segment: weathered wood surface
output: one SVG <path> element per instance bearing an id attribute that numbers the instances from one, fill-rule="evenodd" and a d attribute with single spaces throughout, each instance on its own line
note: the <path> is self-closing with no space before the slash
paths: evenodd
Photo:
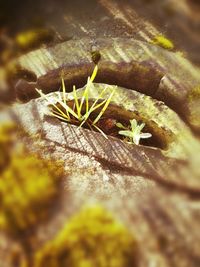
<path id="1" fill-rule="evenodd" d="M 97 77 L 97 81 L 115 84 L 142 92 L 164 102 L 178 112 L 195 130 L 199 131 L 200 127 L 200 123 L 198 114 L 199 110 L 197 108 L 197 117 L 191 117 L 190 114 L 196 109 L 196 105 L 190 105 L 188 99 L 188 95 L 194 88 L 199 86 L 200 82 L 200 70 L 191 64 L 188 60 L 173 52 L 169 52 L 156 46 L 129 38 L 122 38 L 107 39 L 106 38 L 93 40 L 89 39 L 84 39 L 77 41 L 71 41 L 57 45 L 53 48 L 41 49 L 30 53 L 20 58 L 17 63 L 22 70 L 35 74 L 37 82 L 27 82 L 19 79 L 15 87 L 17 96 L 22 99 L 29 99 L 36 96 L 35 87 L 42 89 L 46 92 L 49 92 L 59 88 L 61 75 L 65 78 L 67 89 L 71 90 L 74 83 L 79 87 L 83 86 L 86 79 L 91 72 L 94 66 L 91 55 L 92 48 L 95 44 L 96 50 L 100 52 L 101 56 L 99 63 L 99 73 Z"/>
<path id="2" fill-rule="evenodd" d="M 149 176 L 166 184 L 175 182 L 174 186 L 179 185 L 181 191 L 181 187 L 194 191 L 200 192 L 199 182 L 200 172 L 198 168 L 200 158 L 196 156 L 200 150 L 200 145 L 198 140 L 192 134 L 190 130 L 173 111 L 166 107 L 163 103 L 152 99 L 152 98 L 136 92 L 118 87 L 112 102 L 118 105 L 119 110 L 114 110 L 116 117 L 120 118 L 121 114 L 128 119 L 132 119 L 135 114 L 139 114 L 141 119 L 147 124 L 158 140 L 161 139 L 161 142 L 166 142 L 166 150 L 161 150 L 156 147 L 155 148 L 127 145 L 115 138 L 108 140 L 102 135 L 88 130 L 80 129 L 74 126 L 69 126 L 65 123 L 61 123 L 56 119 L 46 117 L 44 112 L 48 104 L 45 99 L 33 100 L 24 105 L 18 105 L 11 112 L 11 117 L 16 118 L 18 123 L 32 135 L 36 135 L 40 134 L 49 141 L 62 145 L 66 145 L 70 150 L 74 150 L 81 153 L 89 155 L 98 159 L 103 162 L 110 162 L 110 164 L 128 172 Z M 92 91 L 91 95 L 95 98 L 105 85 L 96 84 L 96 91 Z M 54 92 L 51 96 L 53 102 L 54 96 Z M 190 174 L 190 179 L 187 178 Z M 161 136 L 159 138 L 159 131 Z"/>
<path id="3" fill-rule="evenodd" d="M 199 11 L 200 9 L 198 1 L 186 0 L 167 0 L 163 1 L 157 0 L 122 0 L 88 0 L 83 2 L 82 0 L 66 1 L 62 1 L 48 0 L 48 5 L 43 1 L 22 1 L 15 5 L 11 5 L 8 9 L 9 14 L 12 14 L 13 19 L 8 21 L 11 32 L 18 32 L 21 30 L 43 24 L 55 30 L 57 36 L 63 40 L 72 38 L 77 40 L 84 37 L 96 38 L 103 37 L 131 37 L 143 41 L 148 41 L 157 35 L 164 34 L 173 40 L 177 49 L 185 52 L 192 61 L 198 64 L 200 63 L 199 51 L 200 43 L 199 37 L 200 29 L 200 18 Z"/>
<path id="4" fill-rule="evenodd" d="M 200 262 L 199 247 L 199 238 L 200 184 L 199 179 L 200 175 L 198 167 L 200 163 L 198 155 L 200 151 L 200 144 L 182 120 L 171 110 L 162 103 L 142 94 L 119 87 L 113 101 L 122 108 L 128 107 L 129 111 L 127 116 L 135 112 L 140 113 L 144 120 L 149 120 L 159 128 L 164 129 L 165 134 L 171 133 L 173 137 L 169 142 L 167 151 L 149 147 L 130 145 L 112 137 L 107 140 L 100 134 L 61 122 L 44 114 L 46 103 L 44 99 L 33 100 L 26 104 L 16 106 L 6 115 L 17 121 L 18 125 L 23 126 L 34 139 L 25 139 L 29 147 L 40 146 L 44 158 L 49 154 L 52 158 L 64 160 L 66 171 L 71 174 L 64 180 L 62 195 L 63 204 L 61 209 L 56 212 L 55 218 L 44 225 L 39 225 L 35 236 L 36 248 L 40 247 L 43 243 L 54 235 L 68 217 L 83 205 L 93 202 L 99 202 L 114 213 L 137 237 L 141 253 L 140 257 L 139 266 L 145 266 L 151 264 L 158 266 L 198 266 Z M 97 92 L 93 91 L 94 98 L 103 85 L 96 85 Z M 71 204 L 65 206 L 66 201 Z M 52 100 L 55 94 L 52 93 Z"/>
<path id="5" fill-rule="evenodd" d="M 39 99 L 19 106 L 8 114 L 28 131 L 29 135 L 34 135 L 34 140 L 24 137 L 23 142 L 33 150 L 41 147 L 43 156 L 51 155 L 53 158 L 65 160 L 65 170 L 71 174 L 65 177 L 63 184 L 61 208 L 56 211 L 54 218 L 44 225 L 39 225 L 34 239 L 36 243 L 35 250 L 58 233 L 64 221 L 86 204 L 99 202 L 114 213 L 133 233 L 137 237 L 141 254 L 138 267 L 156 266 L 161 267 L 200 267 L 200 203 L 199 199 L 200 181 L 199 168 L 200 160 L 199 140 L 194 137 L 191 131 L 177 115 L 161 103 L 133 91 L 123 91 L 123 96 L 115 99 L 117 104 L 126 103 L 125 99 L 133 99 L 129 105 L 130 113 L 136 109 L 146 121 L 151 121 L 163 128 L 165 133 L 172 132 L 174 139 L 170 140 L 168 150 L 163 150 L 139 146 L 131 146 L 113 138 L 105 139 L 99 134 L 65 124 L 43 115 L 44 102 Z M 63 39 L 71 37 L 73 40 L 51 47 L 34 51 L 20 58 L 18 62 L 22 69 L 31 71 L 32 83 L 19 79 L 15 85 L 17 95 L 21 98 L 35 98 L 35 85 L 47 92 L 56 90 L 60 82 L 60 74 L 64 70 L 65 80 L 69 90 L 74 83 L 81 87 L 91 73 L 94 66 L 91 57 L 91 51 L 99 50 L 101 54 L 100 69 L 97 81 L 117 84 L 146 94 L 163 101 L 181 115 L 193 129 L 200 130 L 199 110 L 192 121 L 189 114 L 196 110 L 196 105 L 191 107 L 187 100 L 187 93 L 200 83 L 200 70 L 174 51 L 170 52 L 148 43 L 154 36 L 166 31 L 175 41 L 177 47 L 190 52 L 188 57 L 199 63 L 198 14 L 191 12 L 185 1 L 155 1 L 149 1 L 147 10 L 137 1 L 98 1 L 98 5 L 92 0 L 86 5 L 82 0 L 73 5 L 67 0 L 64 6 L 52 0 L 47 9 L 45 1 L 41 1 L 40 8 L 48 25 L 54 25 L 56 31 Z M 6 260 L 17 245 L 13 240 L 5 242 L 0 238 L 0 267 L 12 267 Z M 164 5 L 175 4 L 174 16 L 168 21 Z M 22 23 L 28 15 L 25 4 L 21 10 Z M 186 19 L 189 24 L 181 24 Z"/>

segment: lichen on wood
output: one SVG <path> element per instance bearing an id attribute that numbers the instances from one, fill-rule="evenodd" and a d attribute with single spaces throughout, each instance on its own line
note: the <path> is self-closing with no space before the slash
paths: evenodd
<path id="1" fill-rule="evenodd" d="M 164 36 L 162 35 L 157 35 L 159 36 L 155 36 L 151 41 L 151 43 L 159 46 L 163 48 L 171 50 L 174 49 L 174 45 L 172 41 Z"/>
<path id="2" fill-rule="evenodd" d="M 91 267 L 95 266 L 104 267 L 122 267 L 135 266 L 136 245 L 136 241 L 126 228 L 122 224 L 115 220 L 109 212 L 99 205 L 96 205 L 91 207 L 86 207 L 70 219 L 69 221 L 57 235 L 54 239 L 50 241 L 37 253 L 35 267 L 41 267 L 45 266 L 52 267 L 62 267 L 66 266 L 75 267 Z"/>
<path id="3" fill-rule="evenodd" d="M 62 172 L 62 168 L 49 160 L 43 160 L 37 155 L 28 153 L 23 150 L 22 151 L 12 155 L 10 163 L 4 171 L 2 172 L 0 182 L 0 228 L 11 235 L 12 237 L 16 236 L 20 233 L 25 232 L 39 223 L 46 219 L 53 200 L 59 196 L 59 183 Z"/>

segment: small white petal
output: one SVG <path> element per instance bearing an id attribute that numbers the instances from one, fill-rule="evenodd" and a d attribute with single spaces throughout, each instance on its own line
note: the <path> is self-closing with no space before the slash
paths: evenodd
<path id="1" fill-rule="evenodd" d="M 139 127 L 138 125 L 138 129 L 141 133 L 141 130 L 144 128 L 145 124 L 146 123 L 142 123 Z"/>
<path id="2" fill-rule="evenodd" d="M 130 120 L 131 125 L 131 129 L 134 130 L 137 126 L 137 121 L 135 119 L 131 119 L 133 120 Z"/>
<path id="3" fill-rule="evenodd" d="M 119 131 L 119 134 L 122 135 L 129 137 L 133 138 L 131 137 L 133 137 L 133 133 L 132 132 L 127 130 L 128 131 L 124 130 L 126 131 Z"/>
<path id="4" fill-rule="evenodd" d="M 140 137 L 139 135 L 135 135 L 133 138 L 133 140 L 134 144 L 139 145 Z"/>
<path id="5" fill-rule="evenodd" d="M 152 134 L 148 133 L 141 133 L 140 136 L 140 138 L 148 138 L 152 137 Z"/>

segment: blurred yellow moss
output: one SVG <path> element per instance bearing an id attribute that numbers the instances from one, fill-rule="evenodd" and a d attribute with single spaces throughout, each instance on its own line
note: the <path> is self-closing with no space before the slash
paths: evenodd
<path id="1" fill-rule="evenodd" d="M 189 92 L 188 97 L 189 101 L 192 101 L 196 99 L 196 100 L 199 99 L 200 99 L 200 85 L 194 88 Z"/>
<path id="2" fill-rule="evenodd" d="M 162 35 L 157 35 L 159 36 L 155 36 L 154 39 L 151 40 L 151 43 L 170 50 L 174 49 L 174 45 L 172 41 Z"/>
<path id="3" fill-rule="evenodd" d="M 22 231 L 26 230 L 45 219 L 51 206 L 53 199 L 59 195 L 59 183 L 62 172 L 62 168 L 54 163 L 42 159 L 36 155 L 28 154 L 24 151 L 18 154 L 13 155 L 7 168 L 2 173 L 0 179 L 0 227 L 7 231 L 9 234 L 16 235 Z"/>
<path id="4" fill-rule="evenodd" d="M 36 47 L 43 43 L 47 43 L 53 40 L 54 36 L 53 32 L 51 30 L 43 28 L 39 29 L 28 30 L 20 33 L 17 35 L 15 41 L 19 48 L 23 50 L 28 50 L 28 49 Z"/>
<path id="5" fill-rule="evenodd" d="M 93 207 L 89 207 L 84 209 L 70 220 L 57 235 L 54 240 L 50 241 L 37 253 L 35 267 L 42 267 L 46 266 L 51 267 L 64 267 L 68 266 L 73 267 L 123 267 L 135 266 L 136 244 L 134 239 L 129 232 L 123 225 L 116 221 L 114 219 L 110 213 L 100 206 L 95 206 Z"/>
<path id="6" fill-rule="evenodd" d="M 15 137 L 14 134 L 16 130 L 16 125 L 12 123 L 2 123 L 4 124 L 0 124 L 0 173 L 6 166 L 9 162 L 10 156 L 10 152 L 11 148 L 15 141 Z"/>
<path id="7" fill-rule="evenodd" d="M 12 123 L 7 123 L 5 122 L 4 124 L 0 124 L 0 144 L 6 144 L 10 143 L 12 133 L 16 130 L 16 125 Z"/>

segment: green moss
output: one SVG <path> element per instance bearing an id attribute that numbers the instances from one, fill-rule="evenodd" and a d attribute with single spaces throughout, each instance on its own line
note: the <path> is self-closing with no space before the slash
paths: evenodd
<path id="1" fill-rule="evenodd" d="M 135 252 L 136 248 L 135 241 L 131 235 L 123 225 L 113 219 L 112 215 L 100 206 L 93 206 L 95 207 L 86 208 L 72 218 L 63 228 L 54 239 L 45 245 L 43 249 L 40 250 L 36 256 L 36 262 L 35 267 L 41 267 L 45 266 L 52 267 L 63 267 L 67 266 L 74 267 L 92 267 L 96 266 L 101 267 L 123 267 L 134 266 L 135 258 Z"/>
<path id="2" fill-rule="evenodd" d="M 172 41 L 162 35 L 157 35 L 159 36 L 155 36 L 153 40 L 152 39 L 151 43 L 159 46 L 166 49 L 170 50 L 174 49 L 174 45 Z"/>
<path id="3" fill-rule="evenodd" d="M 43 28 L 37 28 L 39 29 L 34 29 L 25 31 L 20 33 L 16 36 L 15 41 L 17 45 L 21 50 L 25 50 L 25 51 L 30 49 L 35 48 L 39 46 L 44 43 L 47 43 L 53 40 L 54 36 L 53 32 L 51 30 Z"/>
<path id="4" fill-rule="evenodd" d="M 5 169 L 1 175 L 0 184 L 0 228 L 2 228 L 12 235 L 16 235 L 23 231 L 25 231 L 32 227 L 46 218 L 53 199 L 59 195 L 59 182 L 61 175 L 61 168 L 59 168 L 49 161 L 43 160 L 35 155 L 24 153 L 24 151 L 12 156 L 9 166 Z"/>
<path id="5" fill-rule="evenodd" d="M 5 124 L 1 124 L 0 127 L 0 143 L 1 145 L 10 143 L 11 139 L 12 132 L 13 133 L 16 129 L 16 125 L 12 123 L 3 123 Z"/>
<path id="6" fill-rule="evenodd" d="M 5 167 L 9 164 L 11 149 L 15 141 L 15 137 L 16 125 L 15 125 L 12 123 L 5 123 L 0 125 L 0 173 L 2 172 Z"/>
<path id="7" fill-rule="evenodd" d="M 188 96 L 188 100 L 190 101 L 197 100 L 198 99 L 199 101 L 200 97 L 200 86 L 198 86 L 194 88 L 189 92 Z"/>

